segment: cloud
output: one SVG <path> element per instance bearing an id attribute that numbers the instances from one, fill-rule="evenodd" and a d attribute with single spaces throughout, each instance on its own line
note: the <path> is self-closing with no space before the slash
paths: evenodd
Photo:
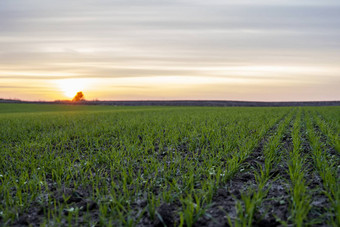
<path id="1" fill-rule="evenodd" d="M 256 75 L 246 75 L 242 69 L 246 67 L 259 68 L 263 66 L 271 67 L 281 65 L 282 71 L 272 71 L 271 80 L 304 81 L 308 77 L 316 83 L 320 81 L 318 74 L 326 85 L 320 85 L 320 90 L 333 83 L 339 72 L 337 66 L 340 59 L 340 13 L 340 3 L 334 0 L 320 1 L 265 0 L 253 1 L 248 0 L 230 1 L 217 0 L 205 1 L 192 0 L 180 1 L 169 1 L 144 0 L 120 1 L 104 0 L 100 1 L 80 0 L 68 1 L 22 0 L 5 0 L 0 2 L 0 80 L 20 79 L 47 80 L 74 78 L 91 78 L 106 79 L 117 78 L 170 76 L 197 77 L 212 77 L 223 76 L 223 70 L 219 71 L 215 68 L 239 67 L 240 71 L 225 72 L 224 76 L 231 78 L 235 77 L 250 78 L 261 81 L 269 79 L 268 72 L 257 70 Z M 306 71 L 293 72 L 286 69 L 294 67 L 304 67 Z M 329 69 L 319 71 L 313 68 Z"/>

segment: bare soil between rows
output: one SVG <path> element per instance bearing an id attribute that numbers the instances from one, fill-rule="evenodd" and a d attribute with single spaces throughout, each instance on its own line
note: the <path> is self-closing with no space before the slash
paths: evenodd
<path id="1" fill-rule="evenodd" d="M 264 165 L 264 157 L 263 150 L 268 138 L 267 134 L 255 149 L 243 163 L 239 172 L 225 185 L 217 190 L 212 200 L 212 203 L 207 207 L 206 214 L 199 218 L 193 226 L 229 226 L 228 217 L 234 221 L 237 217 L 236 202 L 241 199 L 241 194 L 249 190 L 257 188 L 254 173 L 259 167 Z M 56 201 L 61 204 L 66 204 L 78 210 L 79 218 L 76 225 L 88 225 L 89 219 L 95 223 L 99 223 L 100 202 L 91 199 L 91 188 L 80 188 L 76 189 L 64 186 L 58 187 L 51 179 L 47 179 L 48 185 L 48 191 L 42 194 L 38 201 L 33 202 L 29 208 L 21 213 L 15 222 L 6 224 L 13 226 L 40 226 L 48 214 L 48 210 L 53 210 L 54 206 L 48 203 L 48 197 L 56 198 Z M 267 184 L 268 190 L 267 196 L 255 214 L 252 226 L 282 226 L 282 220 L 290 224 L 289 217 L 290 196 L 289 191 L 290 186 L 287 162 L 287 152 L 292 149 L 292 139 L 290 135 L 291 125 L 290 126 L 289 132 L 283 137 L 279 151 L 280 155 L 280 160 L 274 167 L 271 172 L 271 178 Z M 136 217 L 143 214 L 137 226 L 173 226 L 181 221 L 178 212 L 181 208 L 181 204 L 178 200 L 171 203 L 162 203 L 157 209 L 157 216 L 153 221 L 146 210 L 147 204 L 146 200 L 142 199 L 136 201 L 131 204 L 132 209 L 135 210 Z M 326 212 L 325 207 L 329 207 L 329 202 L 326 196 L 322 192 L 322 181 L 311 164 L 307 164 L 306 168 L 307 170 L 308 186 L 311 191 L 313 196 L 312 203 L 313 207 L 309 215 L 309 219 L 313 220 L 317 220 L 321 223 L 314 225 L 324 226 L 328 218 L 326 215 L 319 215 Z M 303 155 L 307 157 L 308 163 L 312 163 L 311 154 L 311 148 L 305 138 L 303 138 Z M 64 208 L 63 215 L 67 217 L 69 210 Z M 62 225 L 69 225 L 65 217 L 62 221 Z M 268 134 L 271 135 L 277 128 L 273 127 Z M 4 224 L 1 219 L 0 224 Z M 161 193 L 158 190 L 156 194 Z M 98 227 L 103 224 L 97 224 Z"/>

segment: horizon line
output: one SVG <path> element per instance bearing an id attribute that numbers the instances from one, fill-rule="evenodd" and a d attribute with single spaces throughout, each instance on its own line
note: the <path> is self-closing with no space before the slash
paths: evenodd
<path id="1" fill-rule="evenodd" d="M 132 100 L 101 100 L 97 99 L 77 101 L 73 101 L 70 99 L 58 99 L 49 101 L 47 100 L 25 100 L 13 98 L 7 99 L 9 98 L 0 98 L 0 102 L 5 101 L 22 102 L 45 103 L 66 102 L 74 103 L 99 102 L 249 102 L 254 103 L 258 102 L 265 103 L 302 103 L 323 102 L 340 102 L 340 100 L 324 100 L 302 101 L 294 101 L 290 100 L 280 101 L 271 101 L 255 100 L 257 101 L 242 100 L 210 99 L 163 99 L 165 100 L 155 99 Z"/>

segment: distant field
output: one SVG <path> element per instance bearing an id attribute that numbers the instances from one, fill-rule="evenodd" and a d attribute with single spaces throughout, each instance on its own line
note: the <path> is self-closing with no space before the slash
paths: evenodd
<path id="1" fill-rule="evenodd" d="M 71 112 L 76 112 L 80 113 L 82 112 L 97 111 L 95 112 L 102 111 L 117 111 L 123 110 L 121 111 L 137 110 L 152 109 L 156 108 L 151 106 L 141 107 L 136 107 L 132 106 L 128 107 L 108 106 L 92 105 L 71 105 L 49 104 L 10 104 L 0 103 L 0 114 L 3 113 L 22 113 L 45 112 L 62 112 L 66 111 Z M 158 107 L 158 109 L 161 108 L 165 108 L 163 107 Z"/>
<path id="2" fill-rule="evenodd" d="M 270 226 L 286 225 L 297 226 L 316 225 L 323 226 L 340 226 L 340 107 L 159 107 L 155 106 L 143 107 L 87 106 L 35 104 L 0 104 L 0 226 L 85 226 Z"/>

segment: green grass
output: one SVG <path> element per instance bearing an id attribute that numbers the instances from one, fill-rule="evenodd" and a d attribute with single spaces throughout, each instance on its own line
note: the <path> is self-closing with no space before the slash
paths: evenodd
<path id="1" fill-rule="evenodd" d="M 256 178 L 256 188 L 250 188 L 242 192 L 242 197 L 235 205 L 239 215 L 228 219 L 233 225 L 251 226 L 262 202 L 266 200 L 272 168 L 280 162 L 279 149 L 290 122 L 295 119 L 292 135 L 294 149 L 289 153 L 288 170 L 291 182 L 292 205 L 289 210 L 290 217 L 283 221 L 299 226 L 303 225 L 309 212 L 311 199 L 306 191 L 308 184 L 305 180 L 306 162 L 300 152 L 301 148 L 300 138 L 302 134 L 306 134 L 311 147 L 310 154 L 314 161 L 313 168 L 323 180 L 323 189 L 331 205 L 324 216 L 326 221 L 334 225 L 339 224 L 339 177 L 336 169 L 339 164 L 339 156 L 330 156 L 321 152 L 322 147 L 334 145 L 334 137 L 328 136 L 336 131 L 336 119 L 339 108 L 335 107 L 321 108 L 280 108 L 216 107 L 131 107 L 18 104 L 0 104 L 0 225 L 6 226 L 28 224 L 53 226 L 68 225 L 135 226 L 144 223 L 154 223 L 167 224 L 168 220 L 159 208 L 166 203 L 172 208 L 172 226 L 191 226 L 203 218 L 209 216 L 208 210 L 213 206 L 217 190 L 223 187 L 242 171 L 242 167 L 262 140 L 267 140 L 262 152 L 265 158 L 264 165 L 253 171 Z M 328 143 L 324 143 L 315 132 L 313 123 L 317 113 L 322 114 L 325 123 L 334 125 L 333 131 L 327 133 Z"/>

